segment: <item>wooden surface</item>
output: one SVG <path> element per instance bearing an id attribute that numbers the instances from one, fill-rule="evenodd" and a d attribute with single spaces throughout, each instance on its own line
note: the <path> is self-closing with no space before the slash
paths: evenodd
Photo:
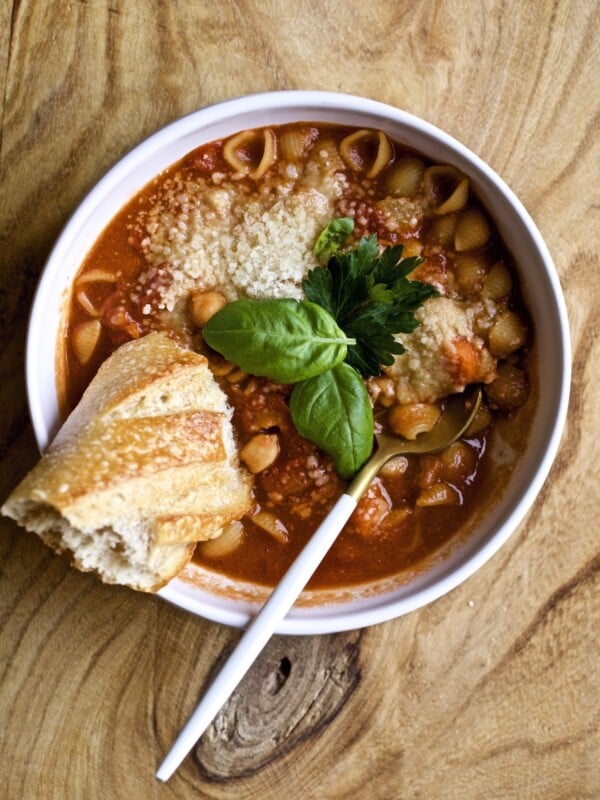
<path id="1" fill-rule="evenodd" d="M 599 418 L 599 147 L 600 7 L 594 0 L 335 2 L 232 0 L 175 3 L 165 0 L 2 0 L 0 7 L 0 325 L 1 338 L 0 500 L 37 459 L 24 391 L 23 357 L 27 315 L 38 275 L 60 227 L 99 177 L 125 152 L 164 123 L 203 105 L 248 92 L 286 88 L 317 88 L 361 94 L 402 107 L 446 129 L 487 160 L 516 191 L 536 221 L 554 257 L 566 293 L 575 348 L 571 411 L 559 456 L 531 514 L 502 550 L 473 579 L 418 613 L 370 629 L 320 638 L 275 638 L 195 752 L 166 786 L 155 781 L 154 770 L 210 678 L 239 636 L 237 632 L 190 616 L 154 598 L 107 586 L 71 570 L 39 542 L 2 518 L 0 528 L 0 795 L 11 800 L 91 798 L 221 798 L 252 799 L 428 798 L 600 798 L 600 567 L 598 510 Z"/>

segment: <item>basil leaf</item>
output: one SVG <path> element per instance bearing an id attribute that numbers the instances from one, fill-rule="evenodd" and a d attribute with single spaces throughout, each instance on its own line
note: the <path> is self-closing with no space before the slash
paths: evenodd
<path id="1" fill-rule="evenodd" d="M 369 457 L 372 451 L 374 432 L 373 412 L 366 388 L 355 370 L 347 364 L 343 363 L 322 374 L 299 383 L 293 389 L 290 400 L 290 408 L 292 419 L 300 435 L 316 444 L 331 457 L 340 476 L 347 479 L 351 478 Z"/>
<path id="2" fill-rule="evenodd" d="M 315 256 L 319 262 L 326 264 L 334 253 L 338 252 L 351 234 L 354 228 L 354 221 L 352 218 L 342 217 L 333 220 L 325 227 L 316 240 L 313 250 Z"/>
<path id="3" fill-rule="evenodd" d="M 229 303 L 209 320 L 203 330 L 203 336 L 208 345 L 245 371 L 258 376 L 265 376 L 284 384 L 301 381 L 324 372 L 345 359 L 348 345 L 354 344 L 354 340 L 346 337 L 331 315 L 321 307 L 306 300 L 298 301 L 290 299 L 250 300 L 245 299 Z"/>

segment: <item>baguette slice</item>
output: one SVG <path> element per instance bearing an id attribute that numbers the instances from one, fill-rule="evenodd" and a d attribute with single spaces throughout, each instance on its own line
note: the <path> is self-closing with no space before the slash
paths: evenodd
<path id="1" fill-rule="evenodd" d="M 97 572 L 104 582 L 123 584 L 142 591 L 156 591 L 178 573 L 191 559 L 196 542 L 216 537 L 228 523 L 243 516 L 251 504 L 251 477 L 240 467 L 231 424 L 232 412 L 204 357 L 181 347 L 163 333 L 154 333 L 123 345 L 106 360 L 45 454 L 2 506 L 1 512 L 37 534 L 57 552 L 71 552 L 73 565 L 82 570 Z"/>

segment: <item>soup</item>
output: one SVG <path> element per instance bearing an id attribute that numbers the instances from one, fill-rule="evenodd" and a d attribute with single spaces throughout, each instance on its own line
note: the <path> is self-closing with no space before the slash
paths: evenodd
<path id="1" fill-rule="evenodd" d="M 485 402 L 468 434 L 439 455 L 399 457 L 382 469 L 311 582 L 312 588 L 346 586 L 375 580 L 422 567 L 443 547 L 459 539 L 477 513 L 493 500 L 526 442 L 527 416 L 519 411 L 530 404 L 532 368 L 527 359 L 532 329 L 519 292 L 517 272 L 490 219 L 461 172 L 401 147 L 380 131 L 308 123 L 261 128 L 203 145 L 158 176 L 117 214 L 91 249 L 74 282 L 64 337 L 62 402 L 64 415 L 73 408 L 102 361 L 124 341 L 164 329 L 184 345 L 204 353 L 234 410 L 233 420 L 242 459 L 254 476 L 254 508 L 242 520 L 229 526 L 219 538 L 197 546 L 196 561 L 235 578 L 273 586 L 346 486 L 325 452 L 298 434 L 289 413 L 290 386 L 245 372 L 206 345 L 201 331 L 215 310 L 239 298 L 303 298 L 302 280 L 318 264 L 313 248 L 321 231 L 332 219 L 351 219 L 354 227 L 344 247 L 356 247 L 363 238 L 375 235 L 381 248 L 403 245 L 403 256 L 422 259 L 409 277 L 434 287 L 437 293 L 416 309 L 417 329 L 397 336 L 407 350 L 379 373 L 365 379 L 378 427 L 411 438 L 435 425 L 447 397 L 476 382 L 485 385 Z M 508 453 L 501 465 L 491 451 Z M 501 437 L 511 448 L 491 447 Z"/>

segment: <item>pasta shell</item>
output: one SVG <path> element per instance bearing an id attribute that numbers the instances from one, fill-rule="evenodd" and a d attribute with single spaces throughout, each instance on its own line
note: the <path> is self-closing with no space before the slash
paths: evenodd
<path id="1" fill-rule="evenodd" d="M 466 206 L 469 195 L 469 179 L 455 167 L 441 165 L 427 168 L 424 174 L 424 188 L 427 199 L 435 215 L 442 215 L 462 210 Z"/>
<path id="2" fill-rule="evenodd" d="M 398 159 L 389 169 L 386 174 L 385 181 L 386 190 L 391 194 L 395 196 L 405 196 L 413 199 L 421 190 L 425 168 L 423 161 L 417 158 L 407 157 Z"/>
<path id="3" fill-rule="evenodd" d="M 293 162 L 299 160 L 318 137 L 318 130 L 315 128 L 293 128 L 284 130 L 280 135 L 278 139 L 278 147 L 283 158 L 287 161 Z"/>
<path id="4" fill-rule="evenodd" d="M 482 293 L 484 297 L 497 301 L 507 296 L 510 292 L 512 288 L 512 279 L 509 271 L 503 263 L 497 262 L 491 269 L 484 281 L 483 286 Z"/>
<path id="5" fill-rule="evenodd" d="M 113 283 L 117 282 L 118 278 L 115 274 L 107 270 L 97 268 L 93 268 L 85 272 L 78 276 L 75 282 L 77 286 L 91 282 L 106 282 Z"/>
<path id="6" fill-rule="evenodd" d="M 433 220 L 430 228 L 428 238 L 432 243 L 440 245 L 445 248 L 449 248 L 453 246 L 454 242 L 454 236 L 458 218 L 458 214 L 445 214 L 440 216 L 436 216 Z"/>
<path id="7" fill-rule="evenodd" d="M 87 320 L 75 326 L 73 330 L 72 342 L 75 355 L 80 364 L 84 365 L 88 363 L 94 352 L 99 341 L 102 327 L 98 320 Z"/>
<path id="8" fill-rule="evenodd" d="M 346 137 L 340 142 L 340 155 L 349 168 L 357 172 L 366 172 L 366 178 L 375 178 L 389 162 L 392 156 L 392 147 L 386 135 L 381 131 L 362 129 Z"/>
<path id="9" fill-rule="evenodd" d="M 274 515 L 268 512 L 260 511 L 252 517 L 252 521 L 260 528 L 265 531 L 278 541 L 283 544 L 287 543 L 289 536 L 288 531 L 281 521 Z"/>
<path id="10" fill-rule="evenodd" d="M 76 299 L 81 308 L 90 316 L 94 318 L 99 318 L 100 312 L 93 304 L 84 290 L 81 290 L 76 293 Z"/>
<path id="11" fill-rule="evenodd" d="M 233 169 L 254 179 L 262 177 L 275 161 L 277 156 L 277 144 L 274 132 L 270 128 L 266 128 L 261 131 L 249 130 L 240 132 L 226 141 L 223 148 L 223 156 L 227 162 Z"/>
<path id="12" fill-rule="evenodd" d="M 491 235 L 491 228 L 484 214 L 479 209 L 471 208 L 465 211 L 459 218 L 456 229 L 455 234 L 454 246 L 457 251 L 467 251 L 481 248 L 487 243 Z"/>
<path id="13" fill-rule="evenodd" d="M 415 440 L 419 434 L 430 431 L 438 421 L 441 413 L 437 405 L 430 403 L 411 403 L 393 406 L 388 412 L 387 418 L 391 431 L 409 440 Z"/>
<path id="14" fill-rule="evenodd" d="M 201 543 L 198 545 L 201 551 L 202 555 L 212 558 L 219 558 L 224 557 L 232 553 L 242 542 L 244 534 L 244 528 L 241 521 L 235 520 L 225 526 L 222 533 L 217 537 Z"/>

